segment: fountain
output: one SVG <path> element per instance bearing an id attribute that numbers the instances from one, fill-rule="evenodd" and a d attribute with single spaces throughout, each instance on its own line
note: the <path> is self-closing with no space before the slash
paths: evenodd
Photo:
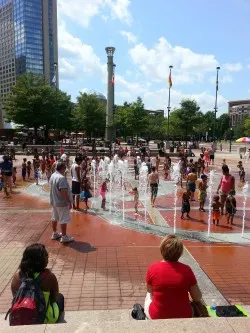
<path id="1" fill-rule="evenodd" d="M 177 208 L 177 203 L 178 195 L 177 197 L 178 191 L 178 186 L 177 186 L 180 180 L 180 164 L 178 163 L 176 164 L 174 164 L 172 170 L 171 174 L 171 178 L 174 182 L 174 235 L 176 232 L 176 226 Z"/>
<path id="2" fill-rule="evenodd" d="M 211 170 L 209 174 L 208 192 L 209 200 L 208 217 L 208 228 L 207 237 L 210 237 L 211 224 L 212 210 L 212 199 L 213 201 L 212 194 L 213 188 L 215 175 L 215 171 L 213 170 Z"/>
<path id="3" fill-rule="evenodd" d="M 144 221 L 147 222 L 147 209 L 146 205 L 148 197 L 147 193 L 148 191 L 148 168 L 145 162 L 143 162 L 140 169 L 139 174 L 139 196 L 141 200 L 144 200 Z"/>
<path id="4" fill-rule="evenodd" d="M 241 234 L 242 238 L 244 235 L 245 227 L 245 223 L 246 207 L 247 197 L 248 193 L 248 189 L 249 187 L 248 182 L 246 182 L 243 188 L 243 199 L 244 197 L 243 204 L 243 211 L 242 228 L 242 232 Z"/>

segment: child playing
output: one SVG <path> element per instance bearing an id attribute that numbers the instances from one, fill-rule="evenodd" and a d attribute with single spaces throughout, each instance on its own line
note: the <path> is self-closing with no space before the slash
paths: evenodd
<path id="1" fill-rule="evenodd" d="M 100 191 L 100 196 L 101 194 L 102 198 L 101 208 L 105 211 L 106 209 L 105 204 L 106 206 L 106 193 L 108 190 L 107 186 L 107 182 L 110 180 L 107 179 L 102 183 Z"/>
<path id="2" fill-rule="evenodd" d="M 220 209 L 222 206 L 222 205 L 219 200 L 219 195 L 215 195 L 213 198 L 213 201 L 212 206 L 213 212 L 212 217 L 213 223 L 214 225 L 216 220 L 216 225 L 219 225 L 220 215 Z"/>
<path id="3" fill-rule="evenodd" d="M 26 179 L 27 165 L 27 159 L 25 158 L 23 159 L 22 168 L 22 176 L 24 182 Z"/>
<path id="4" fill-rule="evenodd" d="M 138 211 L 139 197 L 139 193 L 137 187 L 136 187 L 132 189 L 131 194 L 135 195 L 134 196 L 134 201 L 135 215 L 139 215 Z"/>
<path id="5" fill-rule="evenodd" d="M 16 182 L 17 168 L 15 167 L 13 167 L 12 175 L 13 185 L 16 186 Z"/>
<path id="6" fill-rule="evenodd" d="M 3 188 L 6 196 L 6 197 L 10 197 L 9 193 L 8 192 L 6 183 L 4 177 L 3 173 L 1 171 L 0 176 L 0 190 L 1 192 Z"/>
<path id="7" fill-rule="evenodd" d="M 204 174 L 202 174 L 201 177 L 201 181 L 199 182 L 198 189 L 198 200 L 200 204 L 200 206 L 199 210 L 205 212 L 204 206 L 206 199 L 207 193 L 206 191 L 208 186 L 207 185 L 207 176 Z"/>
<path id="8" fill-rule="evenodd" d="M 228 215 L 227 219 L 227 223 L 228 225 L 230 223 L 232 226 L 233 222 L 234 216 L 236 212 L 236 200 L 234 196 L 235 194 L 235 190 L 231 190 L 226 200 L 226 210 Z"/>
<path id="9" fill-rule="evenodd" d="M 222 167 L 228 164 L 226 164 L 226 159 L 223 159 L 222 163 Z"/>
<path id="10" fill-rule="evenodd" d="M 245 181 L 245 173 L 244 168 L 242 164 L 242 161 L 239 161 L 237 166 L 239 169 L 240 182 L 241 181 L 243 184 Z"/>
<path id="11" fill-rule="evenodd" d="M 36 183 L 36 185 L 38 185 L 39 173 L 39 169 L 35 164 L 34 176 Z"/>
<path id="12" fill-rule="evenodd" d="M 86 177 L 83 181 L 83 183 L 82 188 L 83 192 L 80 196 L 81 199 L 85 202 L 86 206 L 86 212 L 88 208 L 89 209 L 88 203 L 88 199 L 92 197 L 92 195 L 90 191 L 91 190 L 93 189 L 91 187 L 89 181 Z"/>
<path id="13" fill-rule="evenodd" d="M 189 203 L 190 197 L 190 193 L 188 189 L 187 191 L 183 193 L 182 198 L 182 207 L 181 211 L 182 215 L 181 214 L 181 219 L 184 219 L 184 213 L 186 213 L 186 217 L 189 218 L 191 217 L 189 216 L 190 210 L 190 201 Z"/>
<path id="14" fill-rule="evenodd" d="M 27 171 L 28 179 L 30 179 L 31 170 L 32 166 L 30 161 L 28 161 L 27 164 Z"/>

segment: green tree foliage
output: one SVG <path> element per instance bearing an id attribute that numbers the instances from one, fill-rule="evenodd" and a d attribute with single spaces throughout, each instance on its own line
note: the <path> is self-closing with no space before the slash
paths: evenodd
<path id="1" fill-rule="evenodd" d="M 38 128 L 41 127 L 47 131 L 49 129 L 68 129 L 70 116 L 72 109 L 72 103 L 70 102 L 70 98 L 67 94 L 48 85 L 44 79 L 44 77 L 36 74 L 28 73 L 18 77 L 16 86 L 12 88 L 12 92 L 8 97 L 4 105 L 6 121 L 11 121 L 25 126 L 34 128 L 36 134 Z"/>
<path id="2" fill-rule="evenodd" d="M 248 137 L 250 137 L 250 118 L 248 115 L 244 121 L 244 134 Z"/>
<path id="3" fill-rule="evenodd" d="M 167 120 L 162 113 L 158 113 L 160 114 L 149 114 L 147 123 L 148 123 L 147 129 L 148 135 L 147 137 L 150 138 L 157 139 L 161 140 L 166 139 L 167 129 Z"/>
<path id="4" fill-rule="evenodd" d="M 131 132 L 138 138 L 141 132 L 145 131 L 148 121 L 148 115 L 144 108 L 144 105 L 141 98 L 139 96 L 136 101 L 137 102 L 134 102 L 127 108 L 126 125 Z"/>
<path id="5" fill-rule="evenodd" d="M 231 126 L 231 122 L 230 118 L 228 114 L 222 114 L 217 120 L 217 129 L 216 136 L 221 139 L 224 138 L 228 137 L 228 135 L 231 135 L 230 130 Z"/>
<path id="6" fill-rule="evenodd" d="M 77 102 L 74 110 L 72 116 L 72 126 L 75 131 L 85 131 L 89 137 L 96 136 L 103 136 L 105 129 L 105 119 L 106 117 L 104 104 L 99 100 L 95 94 L 80 93 L 80 94 L 77 98 Z"/>
<path id="7" fill-rule="evenodd" d="M 200 108 L 195 100 L 187 99 L 183 99 L 180 104 L 180 108 L 173 111 L 170 117 L 171 132 L 170 134 L 178 136 L 178 135 L 182 135 L 185 137 L 186 143 L 188 139 L 188 136 L 192 136 L 195 132 L 197 127 L 202 121 L 202 113 L 200 112 Z"/>

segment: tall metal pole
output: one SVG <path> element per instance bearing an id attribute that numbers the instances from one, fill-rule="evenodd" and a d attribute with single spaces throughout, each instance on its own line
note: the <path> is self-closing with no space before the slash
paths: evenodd
<path id="1" fill-rule="evenodd" d="M 216 125 L 216 116 L 218 108 L 217 105 L 217 99 L 218 95 L 219 83 L 218 79 L 219 77 L 219 73 L 220 67 L 217 67 L 216 69 L 217 73 L 216 78 L 216 90 L 215 101 L 214 114 L 214 118 L 213 135 L 213 142 L 215 141 L 215 137 Z"/>
<path id="2" fill-rule="evenodd" d="M 167 111 L 168 109 L 167 116 L 168 117 L 167 124 L 167 138 L 168 148 L 169 146 L 169 133 L 170 117 L 170 112 L 171 108 L 170 104 L 171 100 L 171 91 L 172 83 L 172 79 L 171 75 L 173 66 L 171 64 L 169 67 L 169 91 L 168 100 L 168 104 Z"/>
<path id="3" fill-rule="evenodd" d="M 58 121 L 59 123 L 58 114 L 59 113 L 58 106 L 58 92 L 57 75 L 58 65 L 56 61 L 54 64 L 54 74 L 53 83 L 55 84 L 56 92 L 56 135 L 57 141 L 59 136 L 58 133 Z"/>
<path id="4" fill-rule="evenodd" d="M 107 55 L 107 69 L 108 73 L 107 90 L 107 101 L 106 118 L 105 139 L 105 141 L 111 142 L 113 137 L 113 122 L 114 102 L 114 69 L 113 56 L 115 51 L 115 47 L 107 47 L 105 48 Z"/>

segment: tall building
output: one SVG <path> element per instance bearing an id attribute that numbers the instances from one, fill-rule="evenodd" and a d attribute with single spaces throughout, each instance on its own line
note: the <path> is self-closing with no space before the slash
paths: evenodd
<path id="1" fill-rule="evenodd" d="M 17 76 L 27 72 L 31 72 L 44 75 L 48 82 L 52 85 L 54 74 L 54 64 L 58 62 L 57 24 L 57 0 L 0 0 L 0 128 L 3 128 L 3 103 L 7 94 L 9 94 L 12 86 L 16 83 Z M 58 79 L 55 81 L 58 83 Z"/>
<path id="2" fill-rule="evenodd" d="M 229 101 L 228 104 L 228 113 L 231 120 L 231 123 L 232 127 L 238 126 L 237 125 L 238 123 L 242 121 L 245 116 L 249 116 L 250 114 L 250 100 L 238 100 L 236 101 Z"/>

